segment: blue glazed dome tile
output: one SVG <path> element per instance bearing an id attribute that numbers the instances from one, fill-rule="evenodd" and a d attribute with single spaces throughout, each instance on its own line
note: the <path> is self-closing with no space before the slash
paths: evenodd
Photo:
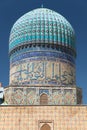
<path id="1" fill-rule="evenodd" d="M 61 15 L 57 13 L 56 12 L 49 9 L 43 8 L 40 8 L 36 9 L 27 13 L 17 20 L 15 24 L 13 26 L 11 30 L 9 42 L 9 51 L 10 51 L 14 49 L 19 46 L 21 46 L 25 44 L 40 43 L 56 44 L 59 45 L 68 47 L 74 50 L 75 50 L 75 33 L 72 27 L 68 21 Z"/>

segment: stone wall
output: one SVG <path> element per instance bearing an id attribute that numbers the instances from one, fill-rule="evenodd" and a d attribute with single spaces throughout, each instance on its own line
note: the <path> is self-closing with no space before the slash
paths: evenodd
<path id="1" fill-rule="evenodd" d="M 51 128 L 51 130 L 87 130 L 87 106 L 0 106 L 0 130 L 33 130 L 41 130 L 42 126 L 45 124 L 49 125 Z"/>

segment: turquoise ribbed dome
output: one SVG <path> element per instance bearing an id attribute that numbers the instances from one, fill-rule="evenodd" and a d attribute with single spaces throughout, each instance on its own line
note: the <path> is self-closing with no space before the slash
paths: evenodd
<path id="1" fill-rule="evenodd" d="M 54 11 L 51 10 L 46 8 L 40 8 L 33 10 L 25 14 L 20 18 L 18 19 L 11 30 L 9 42 L 9 50 L 10 52 L 19 46 L 21 46 L 25 44 L 40 43 L 44 43 L 55 44 L 63 46 L 65 46 L 74 50 L 75 50 L 75 34 L 73 29 L 69 22 L 62 16 Z"/>

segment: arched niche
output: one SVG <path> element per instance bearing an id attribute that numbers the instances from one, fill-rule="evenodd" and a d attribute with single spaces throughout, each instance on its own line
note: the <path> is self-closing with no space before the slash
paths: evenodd
<path id="1" fill-rule="evenodd" d="M 44 93 L 40 96 L 40 105 L 48 105 L 48 95 Z"/>
<path id="2" fill-rule="evenodd" d="M 41 128 L 40 130 L 51 130 L 51 128 L 48 124 L 44 124 Z"/>

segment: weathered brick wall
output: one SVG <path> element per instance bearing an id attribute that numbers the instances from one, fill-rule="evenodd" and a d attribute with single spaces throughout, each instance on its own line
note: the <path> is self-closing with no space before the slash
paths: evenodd
<path id="1" fill-rule="evenodd" d="M 51 128 L 51 130 L 87 130 L 87 106 L 0 106 L 0 130 L 40 130 L 40 128 L 44 123 L 49 124 L 49 125 Z"/>

